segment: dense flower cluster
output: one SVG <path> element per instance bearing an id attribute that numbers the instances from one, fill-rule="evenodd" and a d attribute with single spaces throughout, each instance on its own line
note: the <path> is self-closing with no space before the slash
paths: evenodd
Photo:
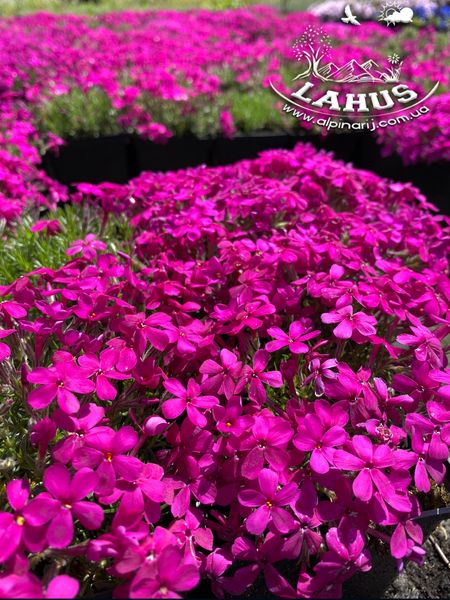
<path id="1" fill-rule="evenodd" d="M 411 128 L 407 125 L 401 127 L 401 135 L 395 130 L 382 129 L 377 131 L 377 137 L 382 146 L 385 155 L 395 152 L 401 156 L 405 164 L 414 164 L 420 161 L 428 163 L 450 161 L 450 92 L 430 99 L 427 103 L 429 112 L 416 121 L 415 126 Z"/>
<path id="2" fill-rule="evenodd" d="M 9 447 L 15 476 L 9 478 L 0 519 L 1 597 L 71 597 L 114 585 L 117 597 L 177 597 L 207 580 L 215 596 L 239 595 L 261 579 L 272 593 L 282 597 L 340 597 L 343 583 L 356 572 L 370 570 L 373 543 L 385 542 L 398 562 L 423 560 L 419 494 L 432 490 L 438 502 L 450 443 L 450 375 L 447 364 L 450 288 L 448 276 L 449 229 L 444 217 L 434 216 L 426 202 L 410 184 L 392 184 L 366 171 L 357 171 L 303 144 L 292 151 L 268 151 L 256 160 L 216 169 L 199 168 L 168 174 L 145 174 L 125 186 L 80 186 L 76 200 L 97 207 L 100 221 L 128 213 L 133 229 L 133 245 L 113 252 L 92 234 L 67 248 L 68 263 L 55 270 L 41 268 L 0 289 L 0 383 L 4 432 L 11 420 L 23 438 Z M 58 224 L 47 219 L 35 235 Z"/>

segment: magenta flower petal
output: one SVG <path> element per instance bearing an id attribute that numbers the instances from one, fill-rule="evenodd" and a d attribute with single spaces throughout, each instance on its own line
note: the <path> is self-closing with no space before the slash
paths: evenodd
<path id="1" fill-rule="evenodd" d="M 116 481 L 116 477 L 114 469 L 111 462 L 104 460 L 99 466 L 96 472 L 99 477 L 95 492 L 100 495 L 105 496 L 109 494 L 114 490 L 114 486 Z"/>
<path id="2" fill-rule="evenodd" d="M 33 526 L 40 526 L 49 522 L 59 511 L 61 503 L 57 500 L 44 493 L 39 495 L 35 498 L 23 509 L 22 513 L 26 521 Z"/>
<path id="3" fill-rule="evenodd" d="M 172 504 L 171 509 L 172 515 L 177 518 L 183 517 L 186 513 L 189 507 L 190 497 L 190 491 L 188 486 L 186 486 L 177 494 Z"/>
<path id="4" fill-rule="evenodd" d="M 98 482 L 98 475 L 92 469 L 86 468 L 82 468 L 74 474 L 74 476 L 70 484 L 70 497 L 72 501 L 78 501 L 90 494 L 95 488 Z"/>
<path id="5" fill-rule="evenodd" d="M 270 371 L 260 374 L 260 378 L 263 382 L 272 387 L 278 388 L 283 386 L 283 379 L 281 373 L 277 371 Z"/>
<path id="6" fill-rule="evenodd" d="M 50 385 L 45 385 L 37 389 L 30 392 L 27 399 L 31 407 L 37 410 L 45 409 L 53 400 L 56 397 L 58 389 L 54 384 L 48 384 Z"/>
<path id="7" fill-rule="evenodd" d="M 281 340 L 277 340 L 269 342 L 266 344 L 265 349 L 269 352 L 274 352 L 284 347 L 288 344 L 288 340 L 286 338 L 286 341 Z M 269 332 L 270 334 L 270 329 Z"/>
<path id="8" fill-rule="evenodd" d="M 75 453 L 73 460 L 73 466 L 78 470 L 86 467 L 93 468 L 97 467 L 104 459 L 104 454 L 98 450 L 85 446 L 85 447 L 78 449 Z"/>
<path id="9" fill-rule="evenodd" d="M 277 492 L 274 499 L 277 506 L 284 506 L 289 505 L 294 502 L 297 498 L 299 494 L 298 485 L 292 482 L 284 486 L 281 490 Z"/>
<path id="10" fill-rule="evenodd" d="M 77 596 L 80 586 L 79 582 L 75 579 L 66 575 L 59 575 L 50 581 L 47 587 L 46 598 L 53 599 L 67 599 L 74 598 Z"/>
<path id="11" fill-rule="evenodd" d="M 11 350 L 9 346 L 6 343 L 0 342 L 0 362 L 7 360 L 11 355 Z"/>
<path id="12" fill-rule="evenodd" d="M 256 478 L 263 467 L 264 463 L 264 455 L 263 451 L 259 448 L 253 448 L 249 453 L 244 459 L 242 465 L 242 475 L 247 478 L 252 479 Z"/>
<path id="13" fill-rule="evenodd" d="M 289 533 L 295 526 L 295 521 L 293 517 L 289 512 L 284 509 L 277 507 L 273 507 L 271 510 L 272 523 L 279 532 L 283 534 Z"/>
<path id="14" fill-rule="evenodd" d="M 317 473 L 324 474 L 328 472 L 330 468 L 329 464 L 323 453 L 322 449 L 314 449 L 311 455 L 310 459 L 310 463 L 311 469 Z"/>
<path id="15" fill-rule="evenodd" d="M 408 549 L 407 540 L 404 526 L 402 524 L 398 524 L 391 538 L 390 545 L 391 553 L 395 558 L 400 559 L 406 556 Z"/>
<path id="16" fill-rule="evenodd" d="M 98 375 L 96 382 L 96 388 L 97 394 L 100 400 L 107 401 L 114 400 L 117 395 L 117 391 L 115 387 L 109 382 L 108 378 L 103 375 Z"/>
<path id="17" fill-rule="evenodd" d="M 290 349 L 293 354 L 304 354 L 308 352 L 309 348 L 304 342 L 300 341 L 297 341 L 290 343 L 289 346 Z"/>
<path id="18" fill-rule="evenodd" d="M 253 400 L 259 404 L 263 404 L 265 401 L 267 396 L 264 387 L 259 378 L 252 378 L 250 385 L 248 394 L 250 399 Z"/>
<path id="19" fill-rule="evenodd" d="M 256 490 L 246 489 L 247 490 L 242 490 L 239 494 L 238 498 L 240 503 L 244 506 L 253 507 L 258 507 L 262 505 L 266 500 L 265 496 Z"/>
<path id="20" fill-rule="evenodd" d="M 373 446 L 371 442 L 368 437 L 360 435 L 355 435 L 352 439 L 353 445 L 358 455 L 367 463 L 371 463 L 373 458 Z"/>
<path id="21" fill-rule="evenodd" d="M 207 420 L 205 416 L 199 411 L 198 411 L 196 407 L 191 404 L 187 404 L 186 410 L 189 421 L 200 428 L 205 428 L 207 424 Z"/>
<path id="22" fill-rule="evenodd" d="M 351 338 L 353 333 L 353 329 L 352 325 L 350 321 L 344 318 L 334 330 L 333 332 L 336 337 L 340 339 L 347 339 Z"/>
<path id="23" fill-rule="evenodd" d="M 247 531 L 255 535 L 261 535 L 265 530 L 267 526 L 270 519 L 270 510 L 268 506 L 264 504 L 264 505 L 256 509 L 252 514 L 247 517 L 245 524 Z"/>
<path id="24" fill-rule="evenodd" d="M 357 476 L 353 482 L 353 489 L 355 496 L 366 502 L 372 497 L 373 493 L 373 488 L 372 479 L 370 473 L 368 469 L 363 469 Z"/>
<path id="25" fill-rule="evenodd" d="M 100 528 L 104 518 L 104 513 L 102 508 L 98 505 L 92 502 L 79 501 L 72 504 L 72 513 L 75 518 L 77 518 L 84 527 L 89 530 L 94 530 Z"/>
<path id="26" fill-rule="evenodd" d="M 348 452 L 343 450 L 336 450 L 333 454 L 333 462 L 336 467 L 340 469 L 351 471 L 356 470 L 360 470 L 365 467 L 365 462 L 359 458 Z"/>
<path id="27" fill-rule="evenodd" d="M 262 493 L 266 498 L 273 499 L 276 493 L 279 479 L 277 474 L 273 471 L 269 469 L 262 469 L 258 477 L 258 480 L 260 487 Z"/>
<path id="28" fill-rule="evenodd" d="M 54 548 L 65 548 L 72 542 L 74 533 L 73 521 L 71 512 L 69 508 L 61 507 L 61 508 L 52 520 L 47 533 L 47 539 L 50 546 Z"/>
<path id="29" fill-rule="evenodd" d="M 186 403 L 184 399 L 178 398 L 174 398 L 165 401 L 162 406 L 162 411 L 165 418 L 170 419 L 175 419 L 181 415 L 186 407 Z"/>
<path id="30" fill-rule="evenodd" d="M 113 464 L 115 470 L 119 476 L 128 481 L 134 481 L 138 478 L 141 473 L 143 468 L 143 464 L 140 460 L 135 457 L 131 456 L 115 456 L 113 459 Z"/>
<path id="31" fill-rule="evenodd" d="M 416 486 L 419 491 L 424 492 L 430 492 L 431 486 L 425 465 L 423 461 L 418 461 L 415 470 L 414 477 L 414 481 Z"/>
<path id="32" fill-rule="evenodd" d="M 131 426 L 125 426 L 120 428 L 114 436 L 113 440 L 112 449 L 115 451 L 113 452 L 122 454 L 131 451 L 135 447 L 139 440 L 138 434 L 136 432 Z"/>
<path id="33" fill-rule="evenodd" d="M 15 553 L 22 540 L 22 528 L 15 521 L 13 516 L 6 513 L 0 513 L 0 537 L 1 541 L 0 552 L 0 561 L 4 563 Z"/>
<path id="34" fill-rule="evenodd" d="M 71 490 L 71 479 L 69 470 L 64 465 L 55 465 L 48 467 L 44 473 L 43 481 L 46 488 L 55 498 L 69 498 Z"/>
<path id="35" fill-rule="evenodd" d="M 6 490 L 8 501 L 12 508 L 16 511 L 21 510 L 25 505 L 28 499 L 30 490 L 27 480 L 23 479 L 17 479 L 9 482 L 6 487 Z"/>
<path id="36" fill-rule="evenodd" d="M 339 446 L 344 444 L 347 440 L 349 436 L 345 430 L 341 427 L 337 426 L 333 426 L 325 433 L 322 439 L 323 446 Z"/>
<path id="37" fill-rule="evenodd" d="M 57 398 L 58 404 L 61 409 L 68 414 L 73 414 L 78 412 L 80 408 L 80 404 L 76 396 L 71 392 L 66 389 L 62 388 L 58 388 L 57 393 Z"/>
<path id="38" fill-rule="evenodd" d="M 253 361 L 255 371 L 263 371 L 266 367 L 270 359 L 270 354 L 265 350 L 258 350 L 255 354 L 254 359 L 254 363 Z"/>

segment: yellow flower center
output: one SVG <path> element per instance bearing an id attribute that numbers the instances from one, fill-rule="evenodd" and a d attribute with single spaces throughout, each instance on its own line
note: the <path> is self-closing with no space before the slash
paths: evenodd
<path id="1" fill-rule="evenodd" d="M 111 462 L 113 458 L 113 456 L 111 452 L 107 452 L 105 455 L 105 457 L 106 461 Z"/>
<path id="2" fill-rule="evenodd" d="M 25 518 L 23 516 L 19 515 L 15 518 L 16 523 L 20 526 L 23 526 L 25 523 Z"/>

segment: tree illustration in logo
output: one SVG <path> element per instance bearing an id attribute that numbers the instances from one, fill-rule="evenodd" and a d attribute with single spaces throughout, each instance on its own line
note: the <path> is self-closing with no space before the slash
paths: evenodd
<path id="1" fill-rule="evenodd" d="M 324 32 L 323 28 L 315 28 L 309 25 L 303 34 L 295 43 L 293 47 L 294 54 L 298 61 L 306 60 L 308 64 L 307 68 L 304 72 L 299 74 L 295 79 L 304 78 L 313 74 L 324 82 L 328 80 L 320 71 L 322 61 L 328 56 L 332 48 L 331 42 L 331 38 Z"/>
<path id="2" fill-rule="evenodd" d="M 308 26 L 302 36 L 294 43 L 293 52 L 298 61 L 307 63 L 307 68 L 293 79 L 295 80 L 307 78 L 313 76 L 323 82 L 346 83 L 394 83 L 399 81 L 403 62 L 395 52 L 387 58 L 388 66 L 382 71 L 378 64 L 371 59 L 360 62 L 355 58 L 350 59 L 345 65 L 339 66 L 330 61 L 326 62 L 324 59 L 330 56 L 332 48 L 330 37 L 324 32 L 323 28 L 316 28 Z"/>

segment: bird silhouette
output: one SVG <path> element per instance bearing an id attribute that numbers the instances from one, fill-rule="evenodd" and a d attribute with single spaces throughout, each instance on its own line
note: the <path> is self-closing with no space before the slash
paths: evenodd
<path id="1" fill-rule="evenodd" d="M 341 18 L 342 22 L 343 22 L 347 24 L 355 25 L 359 26 L 360 24 L 356 17 L 352 14 L 351 6 L 348 3 L 345 7 L 344 11 L 346 16 Z"/>

